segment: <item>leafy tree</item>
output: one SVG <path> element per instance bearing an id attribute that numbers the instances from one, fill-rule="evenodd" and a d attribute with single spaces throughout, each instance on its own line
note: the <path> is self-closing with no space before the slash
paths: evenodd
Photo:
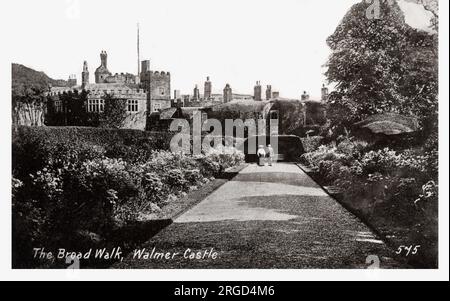
<path id="1" fill-rule="evenodd" d="M 45 125 L 50 126 L 59 126 L 64 125 L 64 116 L 63 112 L 58 112 L 55 105 L 55 101 L 57 100 L 57 97 L 49 96 L 47 99 L 47 108 L 45 116 Z"/>
<path id="2" fill-rule="evenodd" d="M 329 116 L 338 123 L 342 123 L 342 117 L 347 125 L 377 113 L 394 112 L 419 116 L 423 121 L 437 112 L 437 88 L 438 84 L 437 75 L 437 35 L 416 30 L 407 25 L 402 11 L 395 1 L 380 0 L 380 18 L 368 18 L 367 13 L 369 5 L 364 2 L 354 5 L 346 15 L 334 33 L 327 41 L 329 46 L 333 51 L 327 64 L 328 69 L 326 75 L 329 81 L 336 84 L 336 91 L 331 94 Z"/>
<path id="3" fill-rule="evenodd" d="M 44 113 L 46 106 L 46 98 L 45 91 L 39 87 L 31 86 L 22 86 L 19 88 L 12 90 L 12 116 L 13 124 L 19 125 L 38 126 L 42 126 L 44 121 Z"/>
<path id="4" fill-rule="evenodd" d="M 127 99 L 118 99 L 109 94 L 107 94 L 103 97 L 104 101 L 104 111 L 101 117 L 101 126 L 108 128 L 122 128 L 127 115 Z"/>
<path id="5" fill-rule="evenodd" d="M 366 14 L 369 5 L 362 3 L 357 4 L 352 7 L 334 33 L 327 41 L 333 52 L 327 64 L 328 69 L 326 73 L 329 80 L 336 83 L 337 92 L 334 96 L 335 101 L 343 99 L 346 106 L 357 106 L 354 111 L 357 115 L 355 119 L 362 118 L 372 114 L 391 110 L 396 102 L 401 101 L 401 97 L 395 87 L 401 76 L 402 55 L 405 48 L 407 27 L 402 13 L 397 4 L 391 5 L 383 1 L 380 5 L 382 17 L 378 19 L 369 19 Z"/>
<path id="6" fill-rule="evenodd" d="M 91 126 L 95 127 L 99 125 L 99 113 L 95 112 L 88 112 L 86 107 L 88 100 L 88 96 L 89 92 L 84 90 L 81 91 L 75 90 L 62 93 L 61 95 L 48 97 L 47 106 L 47 113 L 45 117 L 46 121 L 46 125 L 55 126 Z M 58 100 L 62 102 L 62 111 L 57 113 L 54 102 Z"/>
<path id="7" fill-rule="evenodd" d="M 63 105 L 66 109 L 66 124 L 72 126 L 84 126 L 88 125 L 89 115 L 90 115 L 87 111 L 86 107 L 88 98 L 88 92 L 84 90 L 81 91 L 76 90 L 72 91 L 67 92 L 69 93 L 64 93 L 61 99 L 63 101 Z"/>

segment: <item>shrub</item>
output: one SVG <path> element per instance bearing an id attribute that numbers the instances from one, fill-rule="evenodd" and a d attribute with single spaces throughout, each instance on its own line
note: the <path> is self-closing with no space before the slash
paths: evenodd
<path id="1" fill-rule="evenodd" d="M 303 138 L 301 139 L 304 147 L 305 152 L 310 153 L 308 152 L 312 152 L 318 149 L 322 143 L 322 142 L 324 138 L 320 136 L 313 136 L 315 137 Z"/>
<path id="2" fill-rule="evenodd" d="M 360 160 L 361 166 L 365 175 L 369 175 L 377 172 L 384 173 L 390 173 L 398 167 L 401 160 L 401 156 L 396 153 L 396 152 L 386 148 L 378 151 L 371 151 L 365 154 Z"/>
<path id="3" fill-rule="evenodd" d="M 146 137 L 142 136 L 138 139 L 129 137 L 125 133 L 118 141 L 122 144 L 115 150 L 105 137 L 75 138 L 72 134 L 80 130 L 84 134 L 84 129 L 54 130 L 59 133 L 53 136 L 53 129 L 19 129 L 14 137 L 13 148 L 16 152 L 12 186 L 13 190 L 13 248 L 16 255 L 14 262 L 19 262 L 29 267 L 37 263 L 31 259 L 31 252 L 34 246 L 43 246 L 48 249 L 64 247 L 75 249 L 80 249 L 79 232 L 96 233 L 107 239 L 118 226 L 146 218 L 150 214 L 158 212 L 167 204 L 177 199 L 187 192 L 194 189 L 207 182 L 209 178 L 217 176 L 227 168 L 243 163 L 244 155 L 233 148 L 210 149 L 207 153 L 197 156 L 184 155 L 153 149 L 153 141 L 146 140 L 146 147 L 137 146 L 138 150 L 130 156 L 118 157 L 121 153 Z M 117 131 L 99 131 L 104 134 L 123 135 Z M 27 162 L 35 164 L 28 167 Z"/>
<path id="4" fill-rule="evenodd" d="M 352 141 L 348 139 L 341 141 L 337 146 L 337 151 L 348 156 L 356 158 L 359 158 L 362 153 L 370 146 L 367 142 L 358 140 L 356 141 Z"/>
<path id="5" fill-rule="evenodd" d="M 430 181 L 422 186 L 422 191 L 418 198 L 415 200 L 415 204 L 422 210 L 427 213 L 426 216 L 431 217 L 437 219 L 438 207 L 438 190 L 439 188 L 435 181 Z"/>
<path id="6" fill-rule="evenodd" d="M 333 144 L 325 146 L 325 145 L 320 146 L 315 152 L 306 153 L 301 157 L 304 162 L 317 171 L 320 167 L 320 164 L 325 161 L 330 161 L 334 162 L 338 161 L 342 162 L 346 161 L 347 157 L 345 154 L 339 153 L 336 147 L 337 146 L 331 145 Z"/>

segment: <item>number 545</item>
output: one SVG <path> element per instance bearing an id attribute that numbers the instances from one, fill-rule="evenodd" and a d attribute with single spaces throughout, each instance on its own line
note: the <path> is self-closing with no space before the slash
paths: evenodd
<path id="1" fill-rule="evenodd" d="M 404 246 L 402 245 L 397 249 L 396 254 L 399 255 L 405 254 L 407 256 L 413 255 L 417 255 L 419 253 L 419 249 L 422 247 L 419 245 L 413 246 L 415 245 L 408 246 Z"/>

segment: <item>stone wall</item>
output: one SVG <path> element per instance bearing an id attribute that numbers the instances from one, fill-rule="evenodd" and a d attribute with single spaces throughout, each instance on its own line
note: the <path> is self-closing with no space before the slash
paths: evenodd
<path id="1" fill-rule="evenodd" d="M 157 111 L 162 110 L 167 109 L 171 107 L 171 100 L 153 99 L 151 101 L 151 110 L 150 114 L 154 112 L 159 112 Z"/>

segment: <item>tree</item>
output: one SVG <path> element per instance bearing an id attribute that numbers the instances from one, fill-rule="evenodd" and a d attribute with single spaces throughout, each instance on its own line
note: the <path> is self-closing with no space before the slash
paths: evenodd
<path id="1" fill-rule="evenodd" d="M 356 105 L 355 110 L 349 110 L 357 114 L 356 119 L 361 119 L 370 115 L 393 109 L 393 104 L 402 100 L 395 88 L 396 84 L 402 75 L 401 70 L 402 55 L 405 45 L 407 27 L 403 15 L 397 4 L 391 5 L 384 1 L 379 5 L 383 16 L 378 19 L 370 19 L 365 15 L 369 5 L 360 3 L 353 6 L 344 18 L 333 35 L 328 38 L 327 42 L 333 52 L 327 64 L 328 69 L 326 75 L 329 81 L 337 83 L 337 89 L 334 101 L 352 101 L 346 106 Z"/>
<path id="2" fill-rule="evenodd" d="M 12 90 L 12 116 L 13 124 L 17 125 L 36 126 L 40 126 L 44 125 L 44 115 L 46 104 L 46 97 L 45 92 L 42 88 L 34 87 L 23 86 L 20 88 Z"/>
<path id="3" fill-rule="evenodd" d="M 107 94 L 103 97 L 104 101 L 104 111 L 101 115 L 101 126 L 108 128 L 119 128 L 123 127 L 127 114 L 127 99 L 118 99 L 109 94 Z"/>
<path id="4" fill-rule="evenodd" d="M 368 18 L 367 13 L 369 4 L 362 2 L 353 6 L 340 23 L 333 35 L 329 37 L 327 41 L 332 53 L 327 64 L 328 69 L 326 75 L 329 81 L 336 84 L 336 91 L 331 95 L 329 113 L 330 118 L 335 117 L 336 124 L 342 121 L 338 118 L 345 118 L 348 123 L 359 121 L 371 115 L 388 112 L 393 112 L 419 116 L 425 118 L 434 114 L 437 110 L 437 35 L 416 30 L 407 25 L 402 11 L 396 1 L 387 1 L 380 0 L 380 18 Z"/>
<path id="5" fill-rule="evenodd" d="M 88 100 L 88 92 L 84 90 L 81 91 L 75 90 L 63 94 L 62 99 L 67 121 L 67 125 L 74 126 L 84 126 L 88 125 L 89 114 L 86 109 L 86 105 Z"/>

